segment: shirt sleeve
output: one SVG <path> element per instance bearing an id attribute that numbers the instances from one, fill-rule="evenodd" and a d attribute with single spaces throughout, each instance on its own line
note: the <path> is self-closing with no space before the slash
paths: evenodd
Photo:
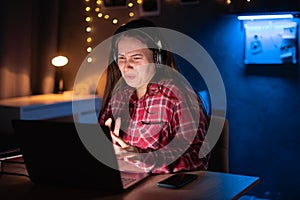
<path id="1" fill-rule="evenodd" d="M 98 116 L 98 121 L 100 125 L 104 125 L 106 120 L 111 117 L 112 117 L 111 105 L 110 100 L 103 111 L 103 113 L 100 113 L 99 118 Z"/>

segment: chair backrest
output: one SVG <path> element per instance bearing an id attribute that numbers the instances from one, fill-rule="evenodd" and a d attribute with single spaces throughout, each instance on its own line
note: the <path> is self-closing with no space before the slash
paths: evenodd
<path id="1" fill-rule="evenodd" d="M 225 119 L 223 128 L 220 136 L 217 142 L 211 151 L 211 155 L 210 156 L 208 169 L 209 171 L 213 171 L 220 172 L 229 173 L 229 126 L 228 121 L 229 120 Z"/>

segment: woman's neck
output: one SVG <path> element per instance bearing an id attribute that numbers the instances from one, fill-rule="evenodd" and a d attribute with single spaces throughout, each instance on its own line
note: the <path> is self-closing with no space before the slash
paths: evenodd
<path id="1" fill-rule="evenodd" d="M 147 90 L 147 86 L 148 84 L 141 87 L 137 88 L 136 87 L 136 92 L 138 99 L 140 99 L 146 94 Z"/>

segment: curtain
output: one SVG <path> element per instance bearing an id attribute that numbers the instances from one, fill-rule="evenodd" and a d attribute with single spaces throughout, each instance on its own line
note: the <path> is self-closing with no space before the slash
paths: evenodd
<path id="1" fill-rule="evenodd" d="M 0 53 L 0 99 L 36 94 L 49 93 L 53 92 L 55 70 L 50 61 L 57 51 L 58 11 L 58 0 L 45 1 L 43 0 L 29 0 L 25 1 L 19 0 L 7 1 L 1 2 L 2 4 L 0 10 L 1 14 Z"/>

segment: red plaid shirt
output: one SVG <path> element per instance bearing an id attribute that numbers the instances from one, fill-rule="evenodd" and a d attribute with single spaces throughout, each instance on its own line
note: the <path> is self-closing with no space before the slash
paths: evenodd
<path id="1" fill-rule="evenodd" d="M 151 84 L 148 89 L 147 93 L 139 100 L 133 88 L 128 87 L 124 90 L 114 93 L 105 110 L 99 118 L 99 123 L 103 125 L 108 118 L 116 119 L 117 117 L 121 117 L 121 125 L 122 137 L 125 142 L 138 148 L 139 152 L 142 153 L 143 164 L 139 163 L 139 167 L 144 167 L 147 172 L 151 165 L 151 173 L 168 173 L 180 171 L 206 170 L 208 165 L 208 159 L 209 155 L 200 158 L 199 153 L 200 149 L 203 144 L 208 145 L 204 140 L 206 134 L 207 122 L 201 106 L 201 101 L 195 96 L 197 105 L 188 104 L 186 95 L 170 81 L 167 81 L 162 84 Z M 195 111 L 196 117 L 191 113 Z"/>

